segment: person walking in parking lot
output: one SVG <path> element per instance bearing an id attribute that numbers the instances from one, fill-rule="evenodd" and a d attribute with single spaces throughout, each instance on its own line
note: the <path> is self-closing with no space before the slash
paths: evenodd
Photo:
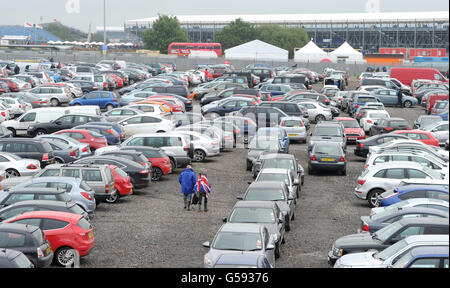
<path id="1" fill-rule="evenodd" d="M 17 64 L 14 69 L 14 73 L 17 75 L 20 74 L 20 68 Z"/>
<path id="2" fill-rule="evenodd" d="M 182 192 L 184 200 L 184 209 L 188 211 L 190 211 L 192 196 L 195 192 L 194 187 L 196 185 L 197 179 L 196 175 L 193 170 L 192 166 L 188 165 L 184 171 L 179 175 L 179 183 L 181 184 Z"/>
<path id="3" fill-rule="evenodd" d="M 398 98 L 398 104 L 402 109 L 403 105 L 403 95 L 401 90 L 398 90 L 397 96 Z"/>
<path id="4" fill-rule="evenodd" d="M 198 205 L 198 211 L 201 212 L 202 201 L 204 197 L 204 212 L 208 212 L 207 206 L 208 200 L 210 196 L 211 190 L 208 179 L 207 178 L 207 170 L 202 170 L 199 174 L 199 176 L 196 184 L 194 188 L 194 191 L 198 194 L 199 200 Z"/>

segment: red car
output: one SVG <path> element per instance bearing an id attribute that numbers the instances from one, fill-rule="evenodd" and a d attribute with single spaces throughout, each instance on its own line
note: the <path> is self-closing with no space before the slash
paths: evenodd
<path id="1" fill-rule="evenodd" d="M 152 181 L 160 181 L 161 177 L 166 175 L 172 172 L 172 168 L 170 159 L 161 149 L 157 148 L 148 147 L 142 146 L 126 146 L 120 149 L 125 150 L 135 150 L 143 153 L 146 158 L 151 162 L 152 168 Z"/>
<path id="2" fill-rule="evenodd" d="M 94 239 L 93 228 L 89 222 L 83 217 L 83 215 L 71 213 L 50 211 L 35 211 L 31 212 L 27 212 L 8 220 L 8 223 L 14 223 L 31 224 L 40 228 L 44 233 L 49 242 L 54 254 L 53 260 L 57 265 L 62 266 L 70 265 L 73 260 L 73 254 L 72 249 L 76 250 L 79 254 L 80 257 L 86 256 L 94 246 L 95 241 Z"/>
<path id="3" fill-rule="evenodd" d="M 5 78 L 0 78 L 0 82 L 1 81 L 7 84 L 9 89 L 10 89 L 11 92 L 19 92 L 19 86 L 14 82 L 9 79 Z"/>
<path id="4" fill-rule="evenodd" d="M 366 139 L 366 135 L 364 131 L 360 126 L 357 120 L 353 118 L 347 117 L 338 117 L 334 119 L 334 120 L 341 123 L 344 127 L 347 142 L 350 143 L 354 143 L 358 140 L 361 140 Z"/>
<path id="5" fill-rule="evenodd" d="M 116 166 L 112 165 L 109 165 L 110 168 L 114 178 L 114 187 L 117 189 L 118 193 L 116 193 L 114 198 L 108 198 L 106 201 L 109 203 L 116 203 L 119 201 L 120 197 L 124 197 L 132 194 L 133 188 L 130 177 L 129 178 L 128 174 L 121 169 Z"/>
<path id="6" fill-rule="evenodd" d="M 124 83 L 123 79 L 122 79 L 116 75 L 114 74 L 109 74 L 107 75 L 115 79 L 116 80 L 117 88 L 123 88 L 124 84 Z"/>
<path id="7" fill-rule="evenodd" d="M 85 143 L 90 145 L 91 151 L 94 151 L 100 148 L 102 148 L 108 146 L 106 138 L 102 135 L 93 131 L 78 129 L 69 129 L 67 130 L 63 130 L 53 133 L 56 135 L 62 134 L 73 138 L 77 140 L 81 143 Z"/>
<path id="8" fill-rule="evenodd" d="M 439 147 L 439 140 L 434 137 L 430 132 L 418 130 L 398 130 L 393 132 L 396 134 L 401 134 L 413 140 L 416 140 L 428 145 Z"/>

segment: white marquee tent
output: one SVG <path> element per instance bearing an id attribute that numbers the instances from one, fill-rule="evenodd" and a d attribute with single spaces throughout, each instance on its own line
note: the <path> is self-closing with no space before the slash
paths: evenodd
<path id="1" fill-rule="evenodd" d="M 230 59 L 237 60 L 242 59 L 259 61 L 263 60 L 268 61 L 288 61 L 288 57 L 289 53 L 288 51 L 264 42 L 259 40 L 254 40 L 247 43 L 225 50 L 225 55 L 226 59 Z"/>
<path id="2" fill-rule="evenodd" d="M 364 63 L 363 54 L 352 47 L 346 42 L 344 42 L 341 46 L 329 54 L 329 58 L 334 62 L 339 62 L 339 60 L 344 60 L 347 62 Z"/>
<path id="3" fill-rule="evenodd" d="M 298 50 L 295 52 L 295 56 L 294 58 L 296 62 L 303 62 L 318 63 L 322 61 L 323 59 L 328 58 L 328 54 L 325 52 L 320 48 L 311 40 L 311 41 L 302 48 Z"/>

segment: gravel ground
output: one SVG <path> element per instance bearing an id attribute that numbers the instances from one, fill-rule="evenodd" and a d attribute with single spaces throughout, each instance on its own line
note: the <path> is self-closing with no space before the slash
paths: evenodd
<path id="1" fill-rule="evenodd" d="M 249 181 L 253 181 L 251 173 L 246 171 L 245 161 L 247 150 L 234 148 L 202 163 L 193 163 L 194 171 L 205 167 L 208 171 L 208 177 L 214 191 L 210 200 L 208 213 L 190 212 L 185 211 L 178 181 L 179 169 L 159 182 L 153 182 L 149 188 L 139 191 L 115 204 L 101 204 L 97 209 L 92 223 L 95 228 L 95 246 L 89 255 L 81 259 L 81 268 L 201 268 L 203 264 L 203 256 L 208 250 L 201 245 L 206 241 L 211 241 L 222 224 L 221 218 L 228 216 L 237 200 L 235 197 L 245 192 Z M 276 268 L 327 268 L 327 254 L 336 238 L 349 234 L 355 233 L 359 225 L 359 217 L 369 213 L 367 202 L 358 200 L 353 196 L 353 191 L 365 161 L 353 154 L 354 146 L 348 146 L 348 156 L 347 177 L 332 174 L 306 175 L 300 198 L 296 208 L 296 219 L 292 224 L 292 231 L 287 233 L 286 244 L 282 246 L 281 257 L 276 263 Z M 387 109 L 392 116 L 403 117 L 411 123 L 420 115 L 424 113 L 421 107 L 410 109 Z M 306 144 L 293 144 L 290 149 L 305 169 L 307 165 Z M 322 84 L 315 84 L 314 89 L 319 90 Z M 351 81 L 350 87 L 355 87 L 355 81 Z"/>

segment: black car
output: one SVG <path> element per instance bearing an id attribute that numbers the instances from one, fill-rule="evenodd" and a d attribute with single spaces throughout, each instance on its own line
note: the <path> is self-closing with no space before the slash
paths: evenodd
<path id="1" fill-rule="evenodd" d="M 5 127 L 0 125 L 0 138 L 12 138 L 13 136 L 12 132 Z"/>
<path id="2" fill-rule="evenodd" d="M 72 147 L 72 146 L 61 141 L 48 141 L 54 152 L 55 160 L 56 163 L 70 163 L 79 159 L 80 157 L 80 149 Z"/>
<path id="3" fill-rule="evenodd" d="M 21 252 L 16 250 L 1 248 L 0 249 L 0 268 L 13 268 L 11 269 L 20 268 L 33 268 L 35 267 L 31 261 Z"/>
<path id="4" fill-rule="evenodd" d="M 72 83 L 77 86 L 82 90 L 83 94 L 85 94 L 89 93 L 93 91 L 97 91 L 98 89 L 94 82 L 87 81 L 81 80 L 70 80 L 72 81 L 68 81 L 68 83 Z"/>
<path id="5" fill-rule="evenodd" d="M 260 105 L 262 107 L 271 107 L 278 108 L 289 116 L 299 117 L 308 118 L 308 113 L 306 110 L 302 110 L 302 108 L 298 105 L 296 103 L 284 101 L 272 101 L 268 102 L 261 102 Z M 306 111 L 306 116 L 305 114 Z"/>
<path id="6" fill-rule="evenodd" d="M 81 208 L 76 203 L 72 202 L 53 201 L 47 200 L 28 200 L 17 202 L 4 208 L 0 209 L 0 221 L 17 216 L 18 215 L 26 212 L 39 211 L 53 211 L 70 213 L 82 215 L 85 219 L 89 221 L 88 213 Z"/>
<path id="7" fill-rule="evenodd" d="M 375 124 L 370 128 L 369 133 L 370 136 L 381 134 L 391 133 L 392 132 L 398 130 L 410 130 L 412 129 L 410 125 L 405 119 L 401 118 L 391 118 L 387 119 L 381 119 L 373 123 Z"/>
<path id="8" fill-rule="evenodd" d="M 134 162 L 139 163 L 144 166 L 148 168 L 146 169 L 152 170 L 151 162 L 145 157 L 144 153 L 136 151 L 131 150 L 127 151 L 121 150 L 115 150 L 117 151 L 112 151 L 103 153 L 100 155 L 105 156 L 110 156 L 122 158 L 130 160 Z"/>
<path id="9" fill-rule="evenodd" d="M 217 91 L 211 92 L 203 96 L 200 101 L 200 105 L 203 106 L 211 103 L 216 101 L 231 97 L 234 93 L 234 88 L 227 88 L 221 91 Z"/>
<path id="10" fill-rule="evenodd" d="M 70 115 L 65 115 L 53 121 L 46 123 L 38 123 L 30 125 L 28 129 L 27 128 L 27 133 L 29 137 L 34 137 L 47 134 L 51 134 L 58 131 L 63 130 L 71 129 L 77 126 L 85 124 L 92 122 L 96 122 L 101 121 L 106 122 L 106 119 L 102 116 L 95 115 L 89 114 L 68 114 Z"/>
<path id="11" fill-rule="evenodd" d="M 257 80 L 255 75 L 250 72 L 240 72 L 234 71 L 236 72 L 227 72 L 222 76 L 229 77 L 245 77 L 249 88 L 252 88 L 258 84 L 259 84 L 259 79 Z"/>
<path id="12" fill-rule="evenodd" d="M 0 226 L 0 247 L 8 249 L 16 250 L 23 253 L 32 263 L 36 268 L 44 268 L 50 266 L 53 258 L 53 252 L 48 241 L 45 236 L 42 230 L 38 227 L 30 225 L 6 223 L 2 223 Z"/>
<path id="13" fill-rule="evenodd" d="M 0 208 L 6 207 L 18 202 L 30 200 L 46 200 L 66 202 L 74 203 L 71 198 L 69 194 L 64 190 L 56 188 L 41 188 L 43 187 L 35 188 L 31 187 L 25 188 L 17 188 L 13 187 L 15 188 L 8 189 L 1 193 L 0 194 Z"/>
<path id="14" fill-rule="evenodd" d="M 437 235 L 449 233 L 449 224 L 448 219 L 439 218 L 417 217 L 412 218 L 407 218 L 393 223 L 381 229 L 374 233 L 361 233 L 345 236 L 338 239 L 333 243 L 332 249 L 328 254 L 328 263 L 332 265 L 341 257 L 347 254 L 364 252 L 372 249 L 380 251 L 400 241 L 409 236 L 416 235 L 422 235 L 435 234 Z"/>
<path id="15" fill-rule="evenodd" d="M 259 128 L 264 127 L 275 127 L 279 125 L 281 118 L 290 117 L 286 113 L 277 108 L 271 107 L 255 106 L 246 107 L 241 109 L 236 115 L 241 116 L 249 118 L 255 122 Z"/>
<path id="16" fill-rule="evenodd" d="M 404 140 L 410 139 L 406 136 L 397 134 L 379 134 L 381 135 L 372 136 L 372 137 L 361 140 L 357 140 L 356 143 L 356 147 L 354 151 L 355 155 L 362 157 L 366 157 L 369 152 L 369 148 L 372 146 L 376 146 L 395 140 L 402 139 L 406 139 Z"/>
<path id="17" fill-rule="evenodd" d="M 152 177 L 151 172 L 151 166 L 149 169 L 141 164 L 128 159 L 122 158 L 106 155 L 100 155 L 98 156 L 93 156 L 84 158 L 74 162 L 74 164 L 93 164 L 114 165 L 118 167 L 128 174 L 130 178 L 132 184 L 135 189 L 142 189 L 148 187 Z"/>
<path id="18" fill-rule="evenodd" d="M 55 163 L 55 157 L 54 152 L 47 140 L 39 139 L 12 138 L 11 138 L 4 138 L 0 140 L 0 151 L 4 152 L 8 152 L 19 156 L 23 158 L 27 158 L 32 159 L 39 160 L 42 168 L 48 165 Z"/>

